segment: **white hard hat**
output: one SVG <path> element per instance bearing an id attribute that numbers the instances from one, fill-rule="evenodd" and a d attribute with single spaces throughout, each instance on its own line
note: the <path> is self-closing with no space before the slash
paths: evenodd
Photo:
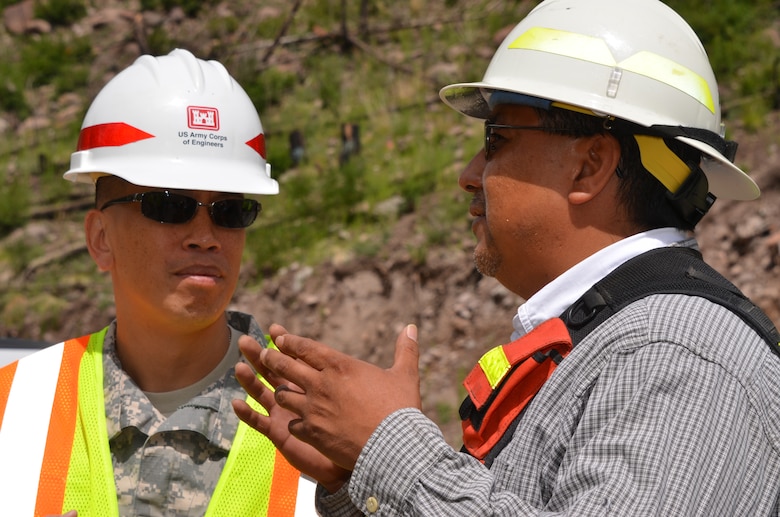
<path id="1" fill-rule="evenodd" d="M 659 0 L 546 0 L 533 9 L 509 34 L 496 52 L 481 82 L 453 84 L 443 88 L 439 94 L 445 103 L 466 115 L 482 119 L 489 118 L 493 107 L 500 102 L 490 102 L 496 92 L 515 93 L 583 109 L 596 115 L 613 117 L 653 129 L 650 134 L 672 137 L 701 151 L 704 156 L 701 167 L 707 178 L 710 192 L 719 197 L 742 200 L 755 199 L 761 193 L 754 181 L 731 162 L 734 145 L 723 139 L 717 82 L 702 44 L 690 26 L 675 12 Z"/>
<path id="2" fill-rule="evenodd" d="M 63 176 L 71 181 L 92 182 L 102 175 L 115 175 L 137 185 L 163 188 L 258 194 L 278 194 L 278 184 L 270 175 L 270 165 L 266 161 L 264 132 L 256 110 L 248 95 L 219 62 L 196 59 L 189 51 L 177 49 L 164 57 L 141 56 L 132 65 L 115 76 L 98 94 L 89 108 L 82 125 L 77 151 L 71 155 L 70 169 Z"/>

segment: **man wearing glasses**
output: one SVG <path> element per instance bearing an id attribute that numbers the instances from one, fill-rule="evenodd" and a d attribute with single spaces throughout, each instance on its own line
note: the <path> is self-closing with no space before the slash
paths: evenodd
<path id="1" fill-rule="evenodd" d="M 468 395 L 459 410 L 463 425 L 463 451 L 454 450 L 420 409 L 417 330 L 410 324 L 397 339 L 394 366 L 385 370 L 347 356 L 317 342 L 270 327 L 279 351 L 263 349 L 244 337 L 242 351 L 277 387 L 275 394 L 257 382 L 247 364 L 237 366 L 237 377 L 271 414 L 264 417 L 239 400 L 233 404 L 242 419 L 272 439 L 292 463 L 319 481 L 317 504 L 323 515 L 529 516 L 534 515 L 618 516 L 777 515 L 780 508 L 780 337 L 767 317 L 702 261 L 691 232 L 717 197 L 749 201 L 759 196 L 758 186 L 733 163 L 735 145 L 723 138 L 716 81 L 701 43 L 685 21 L 659 0 L 545 0 L 514 28 L 497 50 L 481 82 L 449 85 L 440 92 L 444 102 L 463 114 L 486 121 L 484 146 L 460 174 L 459 186 L 471 195 L 476 267 L 527 300 L 515 313 L 512 343 L 489 350 L 464 380 Z"/>
<path id="2" fill-rule="evenodd" d="M 85 218 L 87 249 L 100 270 L 111 274 L 117 317 L 105 330 L 61 343 L 0 369 L 0 515 L 166 516 L 241 515 L 311 515 L 312 502 L 298 473 L 278 454 L 270 441 L 238 422 L 229 401 L 246 397 L 232 370 L 241 355 L 236 341 L 244 333 L 265 344 L 263 333 L 252 316 L 227 310 L 238 280 L 247 229 L 261 211 L 260 203 L 244 194 L 275 194 L 279 191 L 266 160 L 263 128 L 251 100 L 219 62 L 199 60 L 186 50 L 175 50 L 165 57 L 143 56 L 107 84 L 89 107 L 66 179 L 96 184 L 96 205 Z"/>

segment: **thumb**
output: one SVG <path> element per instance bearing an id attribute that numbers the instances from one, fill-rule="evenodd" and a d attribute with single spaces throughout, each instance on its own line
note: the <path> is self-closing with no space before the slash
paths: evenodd
<path id="1" fill-rule="evenodd" d="M 416 377 L 419 375 L 419 351 L 417 339 L 417 328 L 415 324 L 410 324 L 400 333 L 397 339 L 394 358 L 394 363 L 392 369 L 405 372 Z"/>

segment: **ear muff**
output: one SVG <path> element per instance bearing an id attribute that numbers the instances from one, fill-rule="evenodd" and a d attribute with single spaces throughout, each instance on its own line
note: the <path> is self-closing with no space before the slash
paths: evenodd
<path id="1" fill-rule="evenodd" d="M 646 170 L 659 180 L 672 194 L 676 194 L 691 172 L 690 167 L 670 149 L 661 137 L 645 135 L 634 135 L 640 150 L 641 161 Z"/>

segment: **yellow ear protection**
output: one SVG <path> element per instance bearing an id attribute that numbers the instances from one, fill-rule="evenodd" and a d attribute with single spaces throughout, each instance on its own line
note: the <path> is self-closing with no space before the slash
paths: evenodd
<path id="1" fill-rule="evenodd" d="M 639 146 L 641 160 L 644 167 L 666 187 L 668 200 L 675 211 L 692 227 L 696 225 L 712 206 L 716 198 L 709 190 L 708 180 L 700 166 L 700 159 L 686 159 L 673 150 L 676 148 L 689 147 L 674 137 L 684 137 L 704 142 L 715 149 L 728 159 L 733 162 L 737 148 L 736 142 L 726 140 L 716 133 L 705 129 L 657 125 L 646 127 L 626 121 L 615 119 L 608 123 L 609 129 L 628 133 L 633 135 Z"/>
<path id="2" fill-rule="evenodd" d="M 638 144 L 642 165 L 665 186 L 670 193 L 676 193 L 692 171 L 689 166 L 670 149 L 661 137 L 636 134 L 634 137 Z"/>

